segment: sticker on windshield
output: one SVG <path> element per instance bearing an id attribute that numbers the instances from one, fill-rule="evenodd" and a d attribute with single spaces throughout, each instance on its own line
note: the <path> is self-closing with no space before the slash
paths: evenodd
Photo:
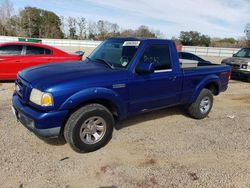
<path id="1" fill-rule="evenodd" d="M 125 41 L 123 44 L 123 46 L 131 46 L 138 47 L 140 45 L 140 41 Z"/>

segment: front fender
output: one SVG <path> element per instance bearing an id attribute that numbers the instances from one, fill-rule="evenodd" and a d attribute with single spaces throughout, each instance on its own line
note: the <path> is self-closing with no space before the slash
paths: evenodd
<path id="1" fill-rule="evenodd" d="M 215 83 L 218 87 L 218 88 L 220 92 L 221 85 L 220 78 L 216 75 L 209 75 L 205 77 L 204 77 L 196 87 L 190 100 L 190 103 L 193 103 L 197 98 L 202 90 L 203 88 L 204 90 L 205 86 L 211 83 Z"/>
<path id="2" fill-rule="evenodd" d="M 82 90 L 76 93 L 71 96 L 60 106 L 59 110 L 69 110 L 73 109 L 82 104 L 91 100 L 106 100 L 112 103 L 117 107 L 118 113 L 120 115 L 125 115 L 126 113 L 126 105 L 123 101 L 120 95 L 114 92 L 113 90 L 105 88 L 99 87 L 97 88 L 90 88 Z"/>

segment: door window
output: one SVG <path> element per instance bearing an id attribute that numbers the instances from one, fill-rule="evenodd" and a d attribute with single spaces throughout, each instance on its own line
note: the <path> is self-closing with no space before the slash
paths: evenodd
<path id="1" fill-rule="evenodd" d="M 182 53 L 181 55 L 181 59 L 194 60 L 195 60 L 193 55 L 188 53 Z"/>
<path id="2" fill-rule="evenodd" d="M 26 46 L 26 55 L 47 55 L 52 54 L 51 51 L 51 50 L 40 47 L 34 46 Z"/>
<path id="3" fill-rule="evenodd" d="M 238 52 L 237 52 L 235 57 L 245 58 L 249 58 L 250 56 L 250 49 L 242 49 Z"/>
<path id="4" fill-rule="evenodd" d="M 23 47 L 22 45 L 10 45 L 6 46 L 1 46 L 0 49 L 0 56 L 14 56 L 21 55 Z"/>
<path id="5" fill-rule="evenodd" d="M 151 46 L 147 47 L 142 56 L 140 62 L 153 63 L 154 67 L 155 70 L 158 71 L 171 69 L 172 65 L 171 66 L 171 61 L 170 57 L 169 48 L 167 45 L 149 45 Z"/>

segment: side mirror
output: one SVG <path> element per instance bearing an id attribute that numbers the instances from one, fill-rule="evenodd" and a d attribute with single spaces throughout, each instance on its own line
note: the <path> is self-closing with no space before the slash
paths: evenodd
<path id="1" fill-rule="evenodd" d="M 77 51 L 74 53 L 82 57 L 83 56 L 85 52 L 83 51 Z"/>
<path id="2" fill-rule="evenodd" d="M 153 63 L 140 62 L 136 69 L 136 72 L 139 74 L 149 74 L 154 72 L 154 67 Z"/>
<path id="3" fill-rule="evenodd" d="M 233 54 L 233 57 L 236 57 L 236 54 Z"/>

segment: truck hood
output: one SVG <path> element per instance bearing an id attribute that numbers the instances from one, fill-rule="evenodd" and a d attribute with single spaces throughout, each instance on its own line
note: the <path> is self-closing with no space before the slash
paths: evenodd
<path id="1" fill-rule="evenodd" d="M 108 74 L 111 78 L 110 72 L 111 73 L 121 72 L 118 70 L 110 68 L 104 64 L 96 63 L 88 61 L 83 62 L 82 60 L 78 62 L 56 63 L 45 65 L 32 67 L 24 70 L 19 73 L 19 76 L 26 81 L 36 88 L 43 89 L 47 89 L 47 88 L 64 84 L 71 82 L 79 83 L 79 81 L 81 85 L 84 82 L 98 82 L 102 81 L 101 77 Z"/>
<path id="2" fill-rule="evenodd" d="M 250 62 L 250 58 L 245 58 L 231 57 L 233 58 L 228 58 L 223 60 L 222 62 L 228 64 L 240 64 L 238 65 L 246 64 Z"/>

